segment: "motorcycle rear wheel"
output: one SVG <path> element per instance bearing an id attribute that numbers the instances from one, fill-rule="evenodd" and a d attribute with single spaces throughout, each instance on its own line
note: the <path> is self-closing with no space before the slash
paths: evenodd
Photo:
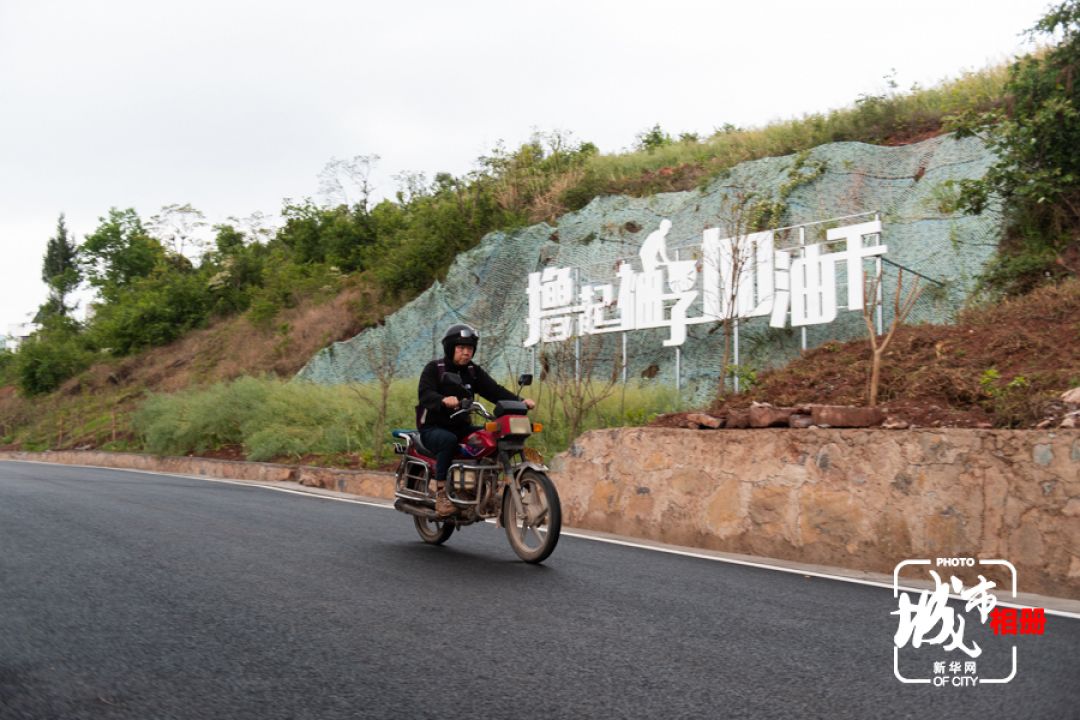
<path id="1" fill-rule="evenodd" d="M 561 530 L 561 504 L 554 484 L 546 474 L 530 469 L 523 472 L 520 478 L 521 496 L 525 517 L 519 517 L 511 497 L 512 489 L 508 487 L 503 497 L 502 520 L 511 547 L 522 560 L 529 563 L 540 563 L 549 556 L 557 544 Z"/>
<path id="2" fill-rule="evenodd" d="M 422 517 L 414 516 L 414 521 L 416 529 L 422 540 L 426 543 L 436 545 L 441 545 L 453 534 L 455 527 L 452 523 L 435 521 Z"/>

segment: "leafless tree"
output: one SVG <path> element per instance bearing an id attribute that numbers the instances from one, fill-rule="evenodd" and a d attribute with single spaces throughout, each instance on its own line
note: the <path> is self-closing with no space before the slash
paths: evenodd
<path id="1" fill-rule="evenodd" d="M 554 417 L 557 411 L 562 414 L 566 422 L 568 440 L 573 440 L 581 431 L 587 416 L 598 405 L 613 393 L 621 377 L 621 360 L 615 358 L 608 373 L 604 356 L 604 336 L 588 335 L 575 340 L 546 344 L 541 355 L 542 378 L 539 402 L 545 402 L 549 417 Z"/>
<path id="2" fill-rule="evenodd" d="M 903 269 L 898 273 L 893 303 L 893 315 L 886 333 L 882 337 L 877 334 L 874 319 L 874 311 L 878 304 L 877 297 L 883 280 L 880 273 L 864 284 L 864 289 L 862 315 L 867 329 L 872 356 L 868 392 L 868 404 L 872 407 L 877 405 L 881 367 L 884 354 L 892 339 L 897 328 L 905 322 L 922 291 L 917 275 L 912 286 L 905 295 Z"/>
<path id="3" fill-rule="evenodd" d="M 202 231 L 208 224 L 204 214 L 188 203 L 163 206 L 159 212 L 150 218 L 148 225 L 151 231 L 162 243 L 165 247 L 177 255 L 196 260 L 205 252 L 209 242 L 208 238 L 203 235 Z"/>
<path id="4" fill-rule="evenodd" d="M 272 237 L 275 231 L 275 223 L 272 217 L 260 211 L 256 211 L 247 216 L 241 217 L 230 216 L 227 221 L 241 231 L 247 239 L 247 242 L 265 243 Z"/>
<path id="5" fill-rule="evenodd" d="M 350 386 L 354 394 L 363 402 L 375 410 L 375 419 L 371 429 L 372 434 L 371 443 L 373 460 L 376 465 L 382 464 L 386 441 L 390 391 L 393 383 L 400 371 L 400 356 L 401 344 L 396 334 L 386 325 L 369 330 L 366 334 L 365 342 L 359 356 L 360 361 L 374 377 L 374 396 L 363 387 Z"/>
<path id="6" fill-rule="evenodd" d="M 376 163 L 380 159 L 378 155 L 357 155 L 350 159 L 332 158 L 319 174 L 320 192 L 328 206 L 345 205 L 351 207 L 357 206 L 362 211 L 368 211 L 374 188 L 371 182 L 371 174 Z"/>
<path id="7" fill-rule="evenodd" d="M 731 241 L 730 268 L 722 277 L 722 292 L 721 316 L 713 330 L 719 327 L 723 335 L 723 350 L 719 371 L 718 398 L 727 394 L 727 380 L 732 371 L 734 337 L 739 319 L 739 296 L 744 290 L 741 279 L 754 262 L 754 248 L 750 235 L 757 230 L 760 200 L 756 193 L 740 190 L 724 200 L 720 211 L 721 227 Z"/>

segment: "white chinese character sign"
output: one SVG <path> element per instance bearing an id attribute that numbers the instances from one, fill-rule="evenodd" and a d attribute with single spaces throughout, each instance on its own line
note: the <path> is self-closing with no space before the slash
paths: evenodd
<path id="1" fill-rule="evenodd" d="M 838 313 L 837 274 L 839 264 L 847 271 L 847 310 L 862 310 L 864 283 L 863 263 L 866 258 L 884 255 L 888 248 L 880 242 L 881 224 L 879 220 L 827 229 L 826 242 L 778 249 L 774 231 L 757 232 L 734 238 L 722 238 L 720 229 L 705 229 L 700 248 L 690 260 L 669 257 L 666 237 L 673 224 L 665 218 L 643 243 L 639 253 L 641 269 L 637 271 L 629 261 L 619 261 L 612 283 L 583 282 L 574 268 L 549 268 L 528 275 L 528 330 L 525 348 L 541 342 L 559 342 L 576 336 L 667 327 L 671 333 L 664 346 L 681 346 L 686 339 L 686 326 L 738 318 L 769 317 L 772 327 L 803 326 L 832 322 Z"/>

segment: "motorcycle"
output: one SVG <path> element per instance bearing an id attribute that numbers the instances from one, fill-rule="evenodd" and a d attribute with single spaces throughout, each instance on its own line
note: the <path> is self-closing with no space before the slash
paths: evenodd
<path id="1" fill-rule="evenodd" d="M 419 535 L 424 542 L 437 545 L 446 542 L 456 529 L 493 518 L 504 528 L 512 549 L 526 563 L 540 563 L 549 556 L 557 544 L 561 529 L 561 507 L 558 494 L 539 453 L 526 445 L 529 436 L 543 428 L 529 420 L 525 403 L 520 401 L 498 401 L 490 412 L 469 393 L 458 374 L 447 372 L 440 381 L 465 398 L 452 418 L 464 414 L 479 416 L 485 423 L 466 437 L 450 467 L 445 487 L 448 497 L 458 510 L 456 515 L 440 519 L 435 512 L 435 454 L 424 447 L 418 430 L 394 430 L 395 453 L 401 455 L 395 478 L 395 509 L 412 516 Z M 519 377 L 519 389 L 531 383 L 531 374 Z"/>

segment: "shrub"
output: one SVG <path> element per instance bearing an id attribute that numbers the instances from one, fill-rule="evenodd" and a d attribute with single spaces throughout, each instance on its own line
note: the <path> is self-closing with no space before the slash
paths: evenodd
<path id="1" fill-rule="evenodd" d="M 189 330 L 202 324 L 208 316 L 213 301 L 210 290 L 203 276 L 198 273 L 162 269 L 152 276 L 138 281 L 118 291 L 114 301 L 99 305 L 90 326 L 89 335 L 98 347 L 107 348 L 114 355 L 125 355 L 144 348 L 167 344 Z"/>
<path id="2" fill-rule="evenodd" d="M 93 359 L 93 355 L 75 334 L 62 331 L 42 331 L 23 342 L 14 360 L 14 368 L 20 390 L 27 395 L 38 395 L 54 391 L 66 380 L 88 367 Z"/>
<path id="3" fill-rule="evenodd" d="M 1064 261 L 1070 247 L 1080 253 L 1080 243 L 1075 239 L 1080 231 L 1080 159 L 1075 151 L 1080 139 L 1080 84 L 1073 81 L 1080 69 L 1080 0 L 1069 0 L 1051 9 L 1028 33 L 1031 37 L 1060 35 L 1060 42 L 1043 52 L 1021 58 L 1009 67 L 1004 106 L 986 113 L 970 109 L 951 119 L 958 136 L 980 136 L 999 158 L 981 179 L 959 181 L 959 207 L 973 213 L 982 212 L 995 198 L 1004 201 L 1009 226 L 1000 254 L 983 279 L 992 290 L 1015 295 L 1029 291 L 1033 285 L 1080 270 Z"/>
<path id="4" fill-rule="evenodd" d="M 392 441 L 387 431 L 384 437 L 374 437 L 378 387 L 363 384 L 330 386 L 268 378 L 245 377 L 232 382 L 171 394 L 156 394 L 145 400 L 133 417 L 133 425 L 148 452 L 176 455 L 204 452 L 230 445 L 242 446 L 249 460 L 295 459 L 308 455 L 360 454 L 370 457 L 377 446 L 385 447 Z M 648 422 L 654 414 L 675 409 L 674 390 L 660 385 L 630 385 L 612 394 L 587 414 L 581 430 Z M 533 438 L 532 444 L 548 456 L 566 449 L 572 442 L 558 396 L 553 405 L 546 399 L 533 414 L 546 430 Z M 416 378 L 394 381 L 390 390 L 387 427 L 393 428 L 415 428 Z M 534 397 L 549 391 L 538 385 L 525 394 Z"/>

